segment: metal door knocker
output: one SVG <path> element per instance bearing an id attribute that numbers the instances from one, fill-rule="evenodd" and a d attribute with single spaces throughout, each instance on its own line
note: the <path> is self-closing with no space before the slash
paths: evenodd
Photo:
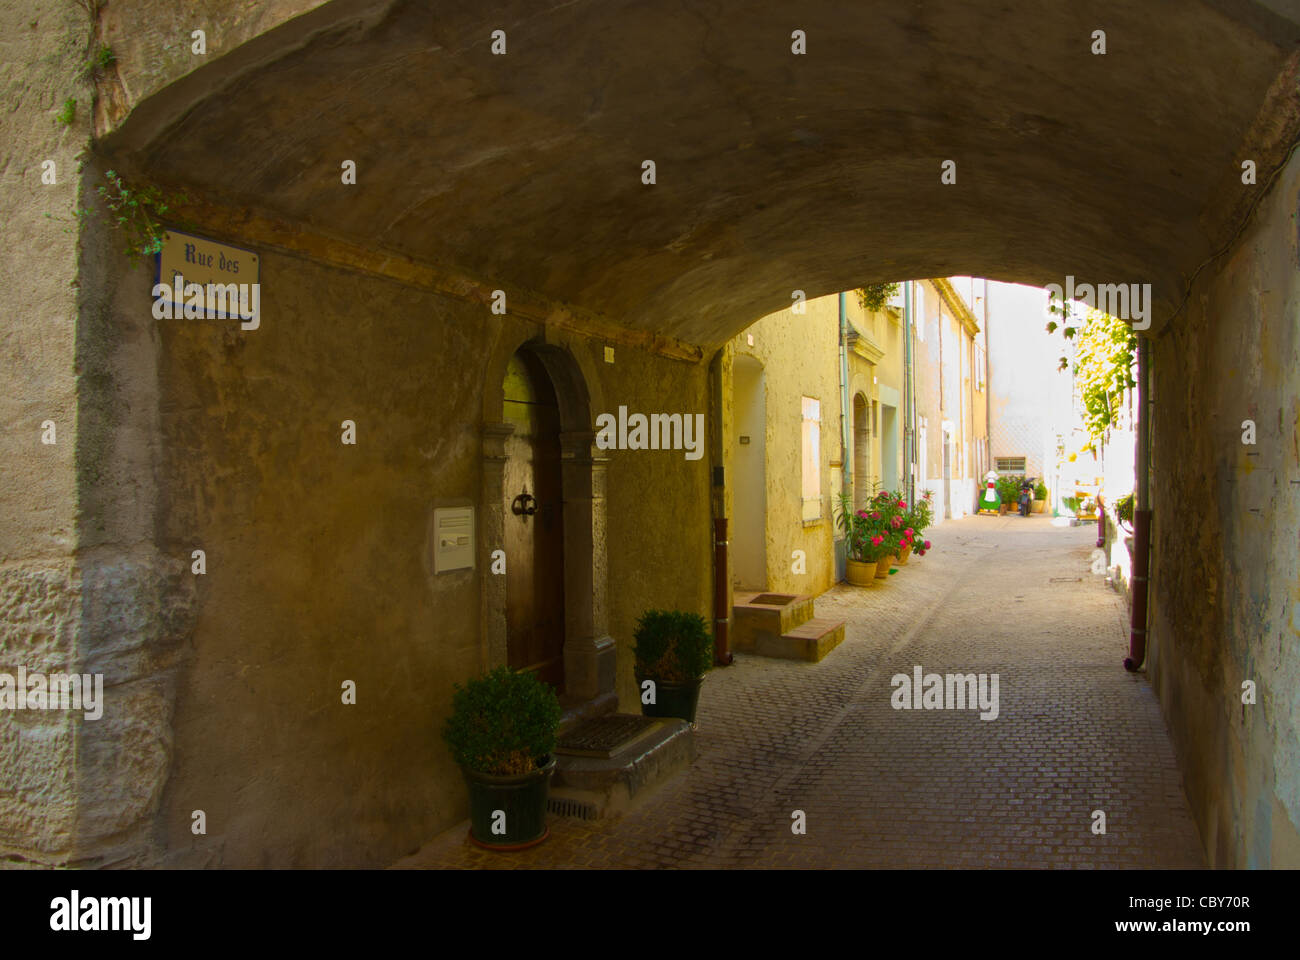
<path id="1" fill-rule="evenodd" d="M 512 505 L 512 513 L 516 515 L 526 517 L 534 515 L 537 510 L 537 500 L 525 491 L 514 498 Z"/>

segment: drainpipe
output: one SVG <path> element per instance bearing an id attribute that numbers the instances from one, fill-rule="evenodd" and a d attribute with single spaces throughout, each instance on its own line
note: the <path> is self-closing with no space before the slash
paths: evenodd
<path id="1" fill-rule="evenodd" d="M 723 411 L 725 394 L 723 372 L 725 346 L 716 352 L 710 366 L 710 376 L 713 412 L 712 420 L 713 436 L 713 515 L 714 575 L 713 594 L 715 663 L 719 665 L 730 665 L 734 658 L 729 648 L 729 625 L 731 601 L 729 579 L 725 473 L 725 444 Z"/>
<path id="2" fill-rule="evenodd" d="M 991 406 L 991 358 L 989 320 L 989 304 L 990 300 L 989 281 L 985 279 L 984 313 L 985 363 L 986 424 L 985 449 L 985 473 L 992 471 L 991 440 L 992 429 Z M 977 498 L 983 482 L 983 473 L 976 480 Z"/>
<path id="3" fill-rule="evenodd" d="M 846 293 L 842 290 L 838 296 L 839 320 L 839 347 L 841 402 L 842 476 L 842 491 L 852 496 L 849 436 L 849 405 L 848 382 Z"/>
<path id="4" fill-rule="evenodd" d="M 1138 366 L 1137 379 L 1140 396 L 1136 443 L 1136 481 L 1134 519 L 1134 564 L 1133 568 L 1130 652 L 1124 663 L 1126 671 L 1135 672 L 1143 666 L 1146 655 L 1150 549 L 1151 509 L 1148 478 L 1150 421 L 1149 416 L 1150 393 L 1149 388 L 1149 340 L 1145 337 L 1139 337 L 1137 359 Z"/>
<path id="5" fill-rule="evenodd" d="M 905 358 L 905 375 L 904 392 L 905 414 L 905 464 L 907 472 L 907 503 L 915 505 L 915 417 L 916 413 L 913 392 L 912 347 L 913 297 L 913 282 L 909 280 L 904 282 Z"/>

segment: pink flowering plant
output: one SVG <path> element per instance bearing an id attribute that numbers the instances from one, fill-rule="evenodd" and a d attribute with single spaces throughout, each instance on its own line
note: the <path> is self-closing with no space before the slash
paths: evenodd
<path id="1" fill-rule="evenodd" d="M 933 493 L 927 490 L 923 497 L 914 503 L 911 508 L 903 512 L 903 522 L 908 532 L 915 552 L 918 556 L 922 556 L 930 549 L 931 543 L 923 538 L 924 531 L 933 523 Z"/>
<path id="2" fill-rule="evenodd" d="M 850 559 L 865 563 L 875 563 L 895 553 L 898 548 L 895 544 L 899 537 L 898 529 L 892 523 L 893 515 L 884 501 L 874 497 L 864 509 L 855 509 L 850 496 L 841 493 L 837 514 L 837 521 L 845 533 Z"/>

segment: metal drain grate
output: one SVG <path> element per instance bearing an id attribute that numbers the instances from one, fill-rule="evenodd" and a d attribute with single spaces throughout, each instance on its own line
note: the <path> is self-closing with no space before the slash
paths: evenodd
<path id="1" fill-rule="evenodd" d="M 609 758 L 642 735 L 657 723 L 654 719 L 637 714 L 610 714 L 584 721 L 573 730 L 560 736 L 556 749 L 556 754 L 577 756 Z"/>
<path id="2" fill-rule="evenodd" d="M 575 799 L 550 797 L 548 801 L 548 810 L 556 815 L 586 820 L 597 820 L 597 809 L 593 804 Z"/>

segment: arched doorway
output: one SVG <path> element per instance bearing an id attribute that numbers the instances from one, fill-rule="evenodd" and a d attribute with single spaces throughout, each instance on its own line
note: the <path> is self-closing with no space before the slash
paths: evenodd
<path id="1" fill-rule="evenodd" d="M 565 630 L 564 566 L 565 562 L 559 405 L 554 386 L 540 358 L 532 351 L 523 347 L 510 358 L 503 384 L 503 422 L 515 428 L 505 441 L 504 487 L 506 575 L 506 629 L 507 663 L 513 669 L 531 671 L 562 693 L 565 689 L 564 654 Z"/>
<path id="2" fill-rule="evenodd" d="M 852 424 L 853 430 L 853 488 L 854 506 L 858 509 L 864 508 L 870 497 L 873 485 L 870 471 L 871 459 L 871 439 L 868 406 L 865 396 L 860 391 L 854 395 Z"/>
<path id="3" fill-rule="evenodd" d="M 482 522 L 479 537 L 483 557 L 500 548 L 506 552 L 506 575 L 482 575 L 482 668 L 502 665 L 533 669 L 562 690 L 562 704 L 581 714 L 614 708 L 616 643 L 608 634 L 605 478 L 607 454 L 595 448 L 592 409 L 600 409 L 599 382 L 564 336 L 501 342 L 493 353 L 484 392 Z"/>

